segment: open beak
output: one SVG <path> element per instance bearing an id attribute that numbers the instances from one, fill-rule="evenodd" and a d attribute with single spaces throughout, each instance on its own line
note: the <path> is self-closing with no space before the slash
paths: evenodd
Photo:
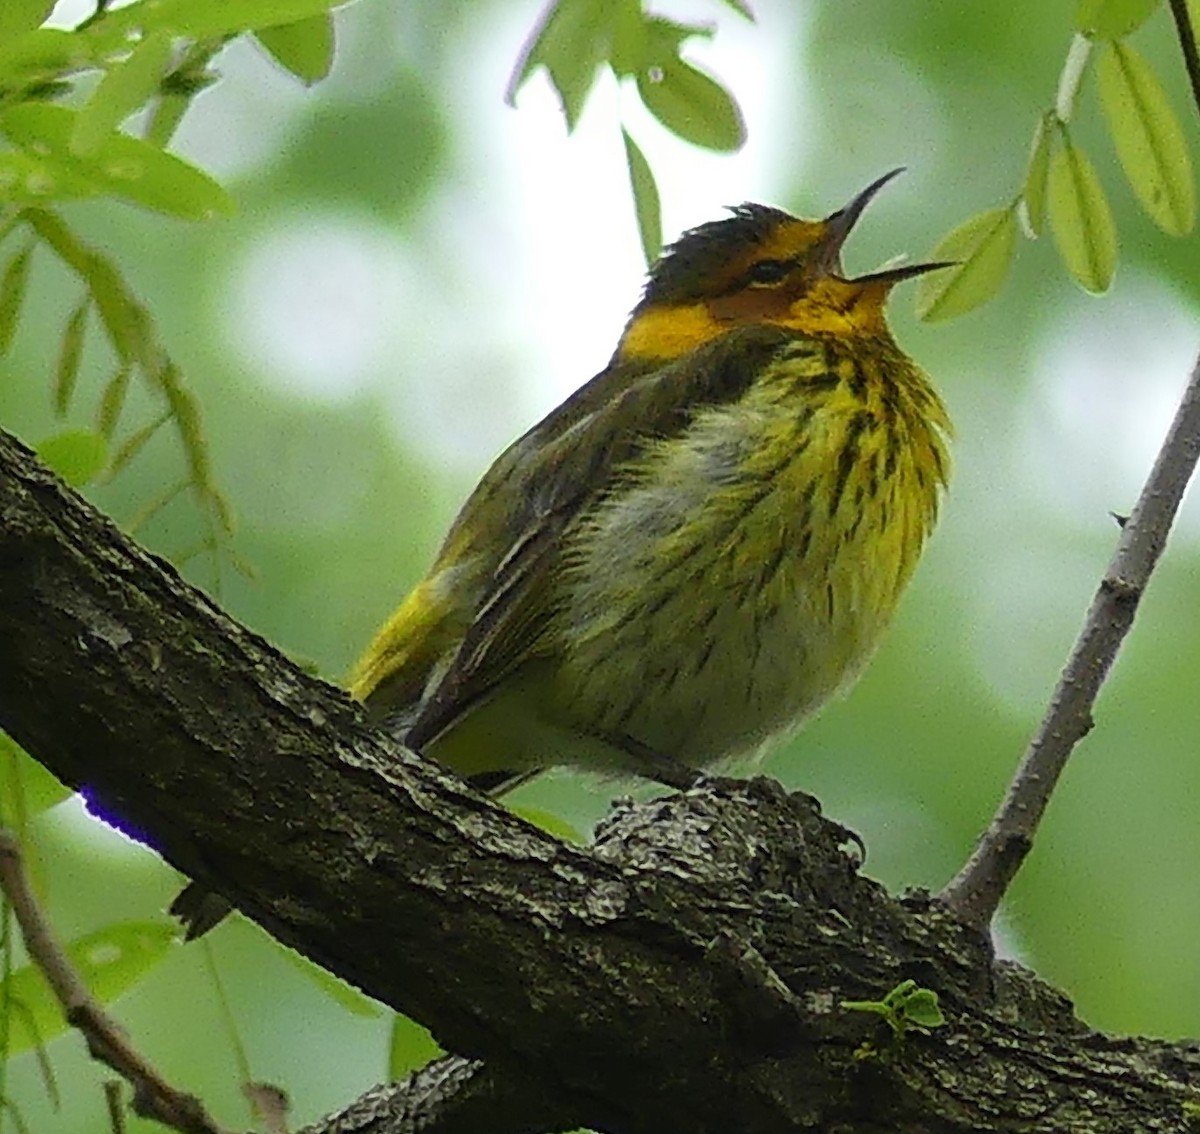
<path id="1" fill-rule="evenodd" d="M 841 275 L 843 271 L 841 260 L 842 247 L 868 204 L 887 183 L 904 171 L 901 166 L 878 178 L 859 193 L 845 206 L 827 217 L 824 222 L 826 229 L 821 241 L 821 252 L 819 267 L 829 274 Z"/>
<path id="2" fill-rule="evenodd" d="M 826 230 L 821 241 L 821 254 L 817 266 L 826 273 L 844 278 L 844 271 L 841 260 L 842 247 L 868 204 L 885 185 L 905 170 L 899 167 L 879 177 L 854 197 L 848 204 L 825 219 Z M 899 266 L 856 278 L 855 283 L 875 282 L 890 285 L 942 268 L 953 266 L 953 262 L 932 262 Z"/>
<path id="3" fill-rule="evenodd" d="M 862 276 L 855 277 L 851 282 L 858 284 L 877 283 L 889 287 L 909 279 L 934 271 L 957 266 L 959 261 L 940 261 L 910 264 L 882 270 Z"/>

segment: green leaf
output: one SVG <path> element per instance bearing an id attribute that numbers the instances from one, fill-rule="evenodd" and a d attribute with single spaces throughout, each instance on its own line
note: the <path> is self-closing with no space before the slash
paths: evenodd
<path id="1" fill-rule="evenodd" d="M 281 945 L 279 951 L 296 969 L 341 1007 L 353 1015 L 362 1018 L 379 1018 L 383 1013 L 383 1007 L 336 976 L 302 955 Z"/>
<path id="2" fill-rule="evenodd" d="M 120 445 L 113 457 L 109 469 L 109 477 L 113 478 L 118 474 L 131 462 L 154 435 L 170 418 L 169 411 L 164 413 L 132 434 Z"/>
<path id="3" fill-rule="evenodd" d="M 301 21 L 328 11 L 344 0 L 212 0 L 138 0 L 126 7 L 110 10 L 95 30 L 103 36 L 134 29 L 167 29 L 180 35 L 199 40 L 214 39 Z"/>
<path id="4" fill-rule="evenodd" d="M 747 0 L 725 0 L 725 3 L 732 9 L 740 15 L 751 22 L 755 20 L 754 14 Z"/>
<path id="5" fill-rule="evenodd" d="M 115 923 L 78 939 L 68 947 L 68 952 L 80 975 L 96 999 L 102 1003 L 110 1003 L 138 982 L 178 944 L 178 927 L 172 919 L 161 918 Z"/>
<path id="6" fill-rule="evenodd" d="M 1178 237 L 1191 231 L 1195 222 L 1195 199 L 1194 178 L 1184 134 L 1165 93 L 1147 61 L 1125 42 L 1103 43 L 1097 65 L 1097 83 L 1106 119 L 1124 172 L 1144 211 L 1167 233 Z"/>
<path id="7" fill-rule="evenodd" d="M 919 987 L 914 980 L 908 979 L 896 986 L 880 1001 L 840 1001 L 839 1005 L 843 1010 L 864 1012 L 881 1016 L 897 1040 L 901 1040 L 909 1029 L 924 1031 L 944 1025 L 946 1021 L 940 1007 L 937 993 L 930 989 Z"/>
<path id="8" fill-rule="evenodd" d="M 125 119 L 144 106 L 157 91 L 172 55 L 172 38 L 169 32 L 159 31 L 142 40 L 126 59 L 108 69 L 93 93 L 76 117 L 69 142 L 71 152 L 79 156 L 93 156 Z"/>
<path id="9" fill-rule="evenodd" d="M 45 439 L 35 446 L 35 451 L 43 462 L 68 484 L 75 488 L 82 487 L 97 477 L 106 465 L 108 457 L 108 446 L 103 436 L 88 430 L 74 429 L 61 432 Z"/>
<path id="10" fill-rule="evenodd" d="M 1127 36 L 1148 19 L 1159 5 L 1160 0 L 1077 0 L 1075 26 L 1078 31 L 1097 39 L 1117 39 Z"/>
<path id="11" fill-rule="evenodd" d="M 398 1014 L 394 1016 L 389 1046 L 388 1073 L 390 1079 L 397 1080 L 442 1054 L 442 1050 L 432 1037 L 428 1030 L 407 1017 Z"/>
<path id="12" fill-rule="evenodd" d="M 644 68 L 638 73 L 637 88 L 644 104 L 661 123 L 678 136 L 701 147 L 726 152 L 740 148 L 746 137 L 745 125 L 736 102 L 720 83 L 688 63 L 677 58 Z"/>
<path id="13" fill-rule="evenodd" d="M 67 199 L 79 199 L 96 196 L 100 190 L 87 178 L 64 168 L 59 162 L 42 153 L 8 150 L 0 152 L 0 201 L 16 206 L 44 206 L 50 198 Z"/>
<path id="14" fill-rule="evenodd" d="M 160 96 L 155 104 L 144 132 L 144 138 L 150 144 L 162 149 L 168 146 L 191 102 L 191 95 L 170 94 Z"/>
<path id="15" fill-rule="evenodd" d="M 102 391 L 97 414 L 97 430 L 106 441 L 111 441 L 122 411 L 132 375 L 132 365 L 125 363 L 119 366 Z"/>
<path id="16" fill-rule="evenodd" d="M 60 348 L 53 387 L 53 396 L 56 415 L 61 418 L 65 416 L 69 408 L 77 381 L 88 314 L 90 307 L 90 298 L 85 298 L 76 308 L 68 319 Z"/>
<path id="17" fill-rule="evenodd" d="M 123 364 L 137 363 L 147 369 L 152 369 L 158 365 L 144 314 L 127 287 L 117 268 L 103 256 L 83 244 L 57 214 L 43 209 L 28 209 L 24 215 L 36 232 L 87 286 L 114 350 Z"/>
<path id="18" fill-rule="evenodd" d="M 1071 139 L 1062 127 L 1063 144 L 1055 149 L 1050 160 L 1048 180 L 1048 211 L 1050 226 L 1061 257 L 1068 270 L 1085 290 L 1098 293 L 1107 289 L 1115 272 L 1117 248 L 1116 231 L 1111 212 L 1102 187 L 1091 163 Z"/>
<path id="19" fill-rule="evenodd" d="M 546 11 L 541 22 L 528 39 L 508 84 L 506 99 L 511 105 L 518 90 L 539 67 L 545 67 L 559 96 L 569 132 L 575 128 L 600 67 L 608 60 L 612 49 L 615 23 L 621 19 L 623 5 L 606 0 L 557 0 Z"/>
<path id="20" fill-rule="evenodd" d="M 261 29 L 255 32 L 256 39 L 280 65 L 306 84 L 316 83 L 327 76 L 333 64 L 335 49 L 335 34 L 332 16 L 328 12 L 315 15 L 303 20 Z"/>
<path id="21" fill-rule="evenodd" d="M 54 806 L 71 796 L 72 791 L 32 758 L 4 732 L 0 731 L 0 820 L 0 826 L 19 831 L 23 828 L 27 819 Z"/>
<path id="22" fill-rule="evenodd" d="M 626 0 L 614 6 L 611 17 L 611 40 L 606 61 L 616 76 L 620 78 L 636 76 L 644 61 L 655 21 L 646 17 L 638 0 Z"/>
<path id="23" fill-rule="evenodd" d="M 60 258 L 70 268 L 84 279 L 84 267 L 91 254 L 87 247 L 77 239 L 70 229 L 56 213 L 42 209 L 29 209 L 25 214 L 26 219 L 37 234 Z"/>
<path id="24" fill-rule="evenodd" d="M 659 16 L 647 16 L 643 15 L 635 26 L 640 36 L 641 44 L 638 54 L 638 67 L 662 65 L 679 59 L 684 43 L 691 38 L 711 39 L 715 33 L 711 25 L 682 23 Z"/>
<path id="25" fill-rule="evenodd" d="M 954 261 L 955 266 L 922 277 L 918 282 L 915 304 L 918 317 L 930 322 L 959 316 L 990 300 L 1002 287 L 1013 258 L 1017 226 L 1014 207 L 1006 206 L 984 211 L 964 221 L 943 238 L 928 257 L 930 261 Z"/>
<path id="26" fill-rule="evenodd" d="M 219 76 L 209 65 L 214 57 L 223 47 L 222 40 L 212 40 L 197 44 L 192 44 L 183 57 L 163 78 L 159 87 L 159 92 L 141 136 L 151 144 L 161 149 L 167 148 L 177 128 L 194 98 L 218 80 Z"/>
<path id="27" fill-rule="evenodd" d="M 654 263 L 662 250 L 662 230 L 660 196 L 652 170 L 642 151 L 626 130 L 621 128 L 641 243 L 645 260 L 648 266 Z"/>
<path id="28" fill-rule="evenodd" d="M 5 0 L 0 6 L 0 44 L 12 44 L 20 37 L 38 28 L 49 16 L 55 5 L 55 0 Z"/>
<path id="29" fill-rule="evenodd" d="M 154 367 L 158 361 L 144 311 L 131 294 L 118 268 L 101 254 L 89 251 L 78 270 L 90 291 L 113 349 L 123 363 L 136 362 L 147 370 Z"/>
<path id="30" fill-rule="evenodd" d="M 945 1025 L 946 1021 L 944 1014 L 941 1010 L 937 993 L 927 988 L 918 988 L 905 998 L 902 1005 L 903 1017 L 910 1024 L 921 1028 L 930 1029 Z"/>
<path id="31" fill-rule="evenodd" d="M 110 1003 L 142 979 L 165 958 L 175 941 L 177 926 L 165 920 L 116 923 L 77 939 L 67 947 L 68 956 L 95 998 L 101 1003 Z M 12 1055 L 50 1039 L 66 1031 L 68 1026 L 60 1005 L 39 971 L 31 964 L 13 971 L 0 985 L 0 1002 L 12 1004 L 6 1055 Z"/>
<path id="32" fill-rule="evenodd" d="M 0 356 L 6 354 L 10 349 L 18 322 L 21 308 L 27 289 L 29 270 L 32 254 L 32 245 L 26 245 L 10 260 L 0 281 Z"/>
<path id="33" fill-rule="evenodd" d="M 892 1009 L 884 1001 L 865 1001 L 841 1000 L 838 1006 L 847 1011 L 854 1011 L 878 1015 L 887 1019 L 892 1013 Z"/>
<path id="34" fill-rule="evenodd" d="M 1025 176 L 1022 201 L 1025 221 L 1032 236 L 1042 235 L 1045 219 L 1045 205 L 1048 169 L 1053 134 L 1051 114 L 1047 113 L 1040 118 L 1035 132 Z"/>
<path id="35" fill-rule="evenodd" d="M 70 145 L 79 113 L 62 106 L 24 103 L 0 111 L 0 130 L 29 154 L 41 156 L 55 175 L 62 175 L 64 186 L 82 178 L 91 193 L 102 192 L 125 198 L 152 209 L 187 219 L 205 219 L 234 212 L 234 203 L 222 187 L 197 168 L 141 140 L 116 133 L 109 134 L 94 152 L 84 156 L 72 152 Z"/>
<path id="36" fill-rule="evenodd" d="M 0 39 L 0 70 L 6 89 L 13 89 L 56 78 L 69 71 L 82 68 L 93 62 L 91 45 L 74 33 L 62 29 L 41 28 L 14 39 Z M 7 10 L 8 0 L 4 0 L 0 10 Z"/>
<path id="37" fill-rule="evenodd" d="M 182 441 L 192 480 L 197 487 L 207 490 L 212 487 L 211 471 L 208 451 L 201 422 L 199 402 L 183 383 L 179 369 L 173 362 L 167 361 L 153 377 L 166 397 Z"/>

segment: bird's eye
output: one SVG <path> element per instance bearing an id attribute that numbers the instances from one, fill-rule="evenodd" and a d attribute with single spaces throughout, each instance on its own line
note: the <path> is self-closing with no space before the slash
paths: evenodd
<path id="1" fill-rule="evenodd" d="M 789 262 L 778 260 L 763 260 L 753 265 L 748 274 L 748 281 L 750 285 L 764 286 L 779 283 L 789 274 L 792 266 Z"/>

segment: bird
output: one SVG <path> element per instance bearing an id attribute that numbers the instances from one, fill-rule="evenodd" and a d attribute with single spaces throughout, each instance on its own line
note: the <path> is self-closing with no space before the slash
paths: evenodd
<path id="1" fill-rule="evenodd" d="M 884 308 L 895 285 L 946 266 L 940 262 L 904 264 L 857 276 L 845 274 L 841 249 L 873 197 L 902 170 L 891 170 L 823 219 L 805 220 L 773 206 L 748 203 L 682 234 L 653 265 L 607 366 L 500 454 L 461 507 L 429 569 L 374 637 L 350 676 L 349 690 L 381 728 L 491 796 L 500 796 L 544 769 L 568 765 L 688 789 L 714 765 L 759 755 L 854 682 L 877 646 L 934 526 L 949 473 L 947 410 L 928 378 L 894 341 Z M 194 882 L 171 907 L 194 937 L 221 919 L 229 904 Z"/>
<path id="2" fill-rule="evenodd" d="M 881 637 L 935 521 L 948 470 L 946 409 L 923 372 L 897 347 L 883 312 L 894 285 L 945 265 L 913 263 L 850 279 L 842 271 L 841 248 L 869 201 L 901 170 L 892 170 L 822 221 L 802 220 L 774 207 L 748 203 L 683 234 L 654 265 L 607 367 L 500 454 L 458 513 L 431 568 L 374 638 L 352 675 L 349 691 L 406 744 L 443 763 L 489 794 L 500 794 L 551 765 L 575 765 L 687 786 L 700 768 L 757 753 L 799 724 L 857 677 Z"/>

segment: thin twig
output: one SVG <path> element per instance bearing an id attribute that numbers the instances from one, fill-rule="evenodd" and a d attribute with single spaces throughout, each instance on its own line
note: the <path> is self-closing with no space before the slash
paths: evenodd
<path id="1" fill-rule="evenodd" d="M 122 1086 L 119 1080 L 108 1080 L 103 1085 L 110 1126 L 111 1134 L 126 1134 L 125 1112 L 122 1100 Z"/>
<path id="2" fill-rule="evenodd" d="M 184 1134 L 225 1134 L 195 1097 L 168 1085 L 141 1054 L 132 1047 L 119 1025 L 95 1001 L 55 937 L 29 883 L 18 840 L 12 832 L 0 828 L 0 891 L 8 899 L 21 931 L 30 960 L 39 968 L 60 1004 L 68 1021 L 84 1035 L 90 1054 L 129 1082 L 133 1088 L 133 1110 L 143 1117 L 153 1119 Z"/>
<path id="3" fill-rule="evenodd" d="M 1184 64 L 1198 112 L 1200 112 L 1200 52 L 1198 52 L 1195 34 L 1187 7 L 1187 0 L 1170 0 L 1170 8 L 1175 22 L 1177 34 L 1184 60 Z"/>
<path id="4" fill-rule="evenodd" d="M 1083 628 L 1052 697 L 1047 713 L 1025 754 L 1000 807 L 963 868 L 939 895 L 941 901 L 966 923 L 985 928 L 1032 845 L 1034 835 L 1070 753 L 1092 726 L 1092 706 L 1134 618 L 1141 595 L 1164 547 L 1176 511 L 1200 455 L 1200 363 L 1198 359 L 1169 432 L 1135 508 L 1123 526 L 1118 547 L 1096 593 Z"/>

